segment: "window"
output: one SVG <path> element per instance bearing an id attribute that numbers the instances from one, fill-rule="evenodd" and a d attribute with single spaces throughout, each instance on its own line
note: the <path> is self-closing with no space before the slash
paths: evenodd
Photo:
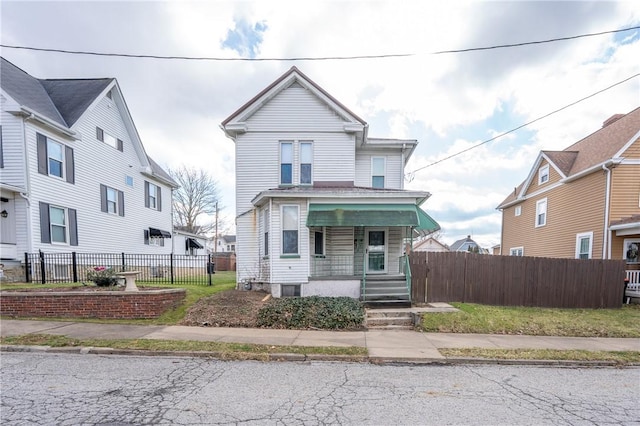
<path id="1" fill-rule="evenodd" d="M 68 208 L 47 204 L 49 203 L 39 202 L 40 220 L 40 228 L 41 242 L 51 244 L 67 244 L 74 246 L 78 246 L 77 221 L 77 213 L 75 209 Z"/>
<path id="2" fill-rule="evenodd" d="M 321 231 L 315 231 L 314 234 L 314 255 L 318 256 L 322 256 L 325 254 L 324 251 L 324 247 L 325 243 L 324 238 L 325 233 L 323 228 Z"/>
<path id="3" fill-rule="evenodd" d="M 523 256 L 523 251 L 524 253 L 523 247 L 516 247 L 510 249 L 510 256 Z"/>
<path id="4" fill-rule="evenodd" d="M 282 254 L 292 254 L 296 255 L 299 253 L 298 248 L 298 206 L 282 206 Z"/>
<path id="5" fill-rule="evenodd" d="M 128 186 L 133 187 L 133 177 L 127 175 L 126 177 L 125 175 L 125 184 Z"/>
<path id="6" fill-rule="evenodd" d="M 293 152 L 293 142 L 282 142 L 280 146 L 281 150 L 280 155 L 280 184 L 292 184 L 292 174 Z"/>
<path id="7" fill-rule="evenodd" d="M 120 151 L 123 151 L 123 141 L 109 134 L 102 129 L 96 126 L 96 137 L 99 141 L 103 142 Z"/>
<path id="8" fill-rule="evenodd" d="M 372 181 L 372 188 L 385 188 L 385 183 L 386 161 L 385 157 L 372 157 L 371 165 Z"/>
<path id="9" fill-rule="evenodd" d="M 161 211 L 162 204 L 161 199 L 161 189 L 160 187 L 149 182 L 145 181 L 145 207 L 156 210 Z"/>
<path id="10" fill-rule="evenodd" d="M 57 177 L 65 180 L 69 183 L 75 183 L 74 164 L 74 157 L 72 148 L 57 142 L 37 132 L 37 149 L 38 173 L 51 176 Z"/>
<path id="11" fill-rule="evenodd" d="M 124 216 L 124 194 L 123 192 L 107 186 L 101 184 L 100 187 L 101 207 L 101 211 L 107 213 L 116 214 L 120 216 Z"/>
<path id="12" fill-rule="evenodd" d="M 592 256 L 593 232 L 587 232 L 583 233 L 577 234 L 576 239 L 576 251 L 575 255 L 576 259 L 590 259 Z"/>
<path id="13" fill-rule="evenodd" d="M 623 254 L 626 263 L 640 263 L 640 239 L 624 239 Z"/>
<path id="14" fill-rule="evenodd" d="M 312 174 L 313 152 L 313 147 L 312 143 L 308 142 L 300 142 L 300 184 L 312 184 Z"/>
<path id="15" fill-rule="evenodd" d="M 547 208 L 547 197 L 536 202 L 536 219 L 535 226 L 538 227 L 545 226 L 546 224 Z"/>
<path id="16" fill-rule="evenodd" d="M 521 210 L 522 210 L 521 206 L 516 206 L 514 211 L 515 215 L 516 216 L 520 216 L 521 214 Z"/>
<path id="17" fill-rule="evenodd" d="M 299 285 L 281 285 L 281 297 L 300 297 L 301 295 L 301 285 L 297 284 Z"/>
<path id="18" fill-rule="evenodd" d="M 226 249 L 228 252 L 231 251 L 231 245 L 229 244 L 227 244 Z"/>
<path id="19" fill-rule="evenodd" d="M 544 166 L 543 166 L 539 169 L 538 176 L 538 184 L 540 185 L 549 181 L 549 166 L 548 164 Z"/>
<path id="20" fill-rule="evenodd" d="M 146 245 L 164 247 L 165 244 L 163 236 L 154 235 L 150 235 L 150 231 L 146 228 L 144 231 L 144 244 Z"/>

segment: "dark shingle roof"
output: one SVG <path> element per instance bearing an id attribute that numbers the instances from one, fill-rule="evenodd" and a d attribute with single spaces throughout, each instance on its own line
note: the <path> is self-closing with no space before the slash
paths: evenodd
<path id="1" fill-rule="evenodd" d="M 39 80 L 47 93 L 70 128 L 75 123 L 91 104 L 104 90 L 114 79 L 109 78 L 102 79 L 81 79 L 75 80 L 71 79 L 45 80 Z"/>
<path id="2" fill-rule="evenodd" d="M 575 161 L 578 155 L 578 152 L 572 151 L 542 151 L 562 172 L 566 176 L 568 176 Z"/>
<path id="3" fill-rule="evenodd" d="M 27 107 L 58 124 L 70 128 L 96 98 L 114 79 L 109 78 L 97 79 L 67 79 L 41 80 L 31 76 L 5 59 L 1 57 L 0 83 L 2 88 L 21 105 Z"/>
<path id="4" fill-rule="evenodd" d="M 165 180 L 174 184 L 175 187 L 178 187 L 179 185 L 161 166 L 150 157 L 147 155 L 148 160 L 153 173 L 159 176 Z"/>

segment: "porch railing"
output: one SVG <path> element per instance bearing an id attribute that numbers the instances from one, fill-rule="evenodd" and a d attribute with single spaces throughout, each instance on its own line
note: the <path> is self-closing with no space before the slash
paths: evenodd
<path id="1" fill-rule="evenodd" d="M 626 270 L 626 277 L 628 280 L 630 285 L 631 284 L 640 284 L 640 270 Z"/>
<path id="2" fill-rule="evenodd" d="M 350 276 L 354 275 L 354 255 L 330 256 L 321 256 L 315 255 L 311 257 L 311 276 L 314 277 Z"/>
<path id="3" fill-rule="evenodd" d="M 401 256 L 399 260 L 399 267 L 400 271 L 399 272 L 405 276 L 406 283 L 406 287 L 409 295 L 411 292 L 411 280 L 412 276 L 409 261 L 409 256 L 405 254 L 405 255 Z"/>

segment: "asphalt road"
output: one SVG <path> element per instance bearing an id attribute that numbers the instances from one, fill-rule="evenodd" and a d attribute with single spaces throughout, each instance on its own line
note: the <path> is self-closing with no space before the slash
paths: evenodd
<path id="1" fill-rule="evenodd" d="M 191 425 L 203 424 L 284 425 L 353 424 L 384 425 L 410 424 L 545 425 L 639 424 L 640 416 L 640 369 L 588 368 L 562 368 L 488 365 L 444 366 L 375 365 L 350 363 L 230 362 L 198 358 L 117 356 L 39 353 L 4 353 L 0 357 L 0 423 L 4 425 L 70 425 L 85 424 L 116 425 L 141 424 L 166 425 L 172 424 Z"/>

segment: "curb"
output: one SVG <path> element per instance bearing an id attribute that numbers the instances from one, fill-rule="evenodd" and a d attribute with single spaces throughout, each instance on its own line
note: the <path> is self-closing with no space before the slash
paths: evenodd
<path id="1" fill-rule="evenodd" d="M 377 357 L 346 355 L 303 354 L 285 353 L 228 353 L 204 351 L 159 351 L 128 349 L 119 349 L 104 347 L 59 347 L 28 345 L 0 345 L 0 352 L 20 352 L 105 355 L 185 357 L 212 358 L 223 361 L 238 361 L 247 360 L 277 362 L 339 362 L 368 363 L 376 365 L 415 366 L 439 366 L 472 365 L 541 366 L 575 368 L 575 367 L 592 368 L 635 368 L 640 367 L 640 363 L 620 363 L 613 361 L 546 360 L 514 359 L 513 360 L 484 358 L 418 358 L 414 359 L 385 357 Z"/>

